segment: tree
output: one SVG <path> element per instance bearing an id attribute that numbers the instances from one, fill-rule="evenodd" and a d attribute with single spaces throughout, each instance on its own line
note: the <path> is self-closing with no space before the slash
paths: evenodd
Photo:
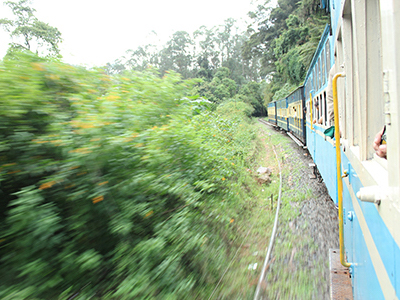
<path id="1" fill-rule="evenodd" d="M 185 31 L 176 31 L 170 41 L 168 41 L 166 47 L 162 49 L 159 56 L 160 58 L 160 70 L 163 75 L 164 71 L 173 70 L 181 74 L 185 79 L 191 77 L 192 65 L 193 58 L 191 49 L 194 44 L 189 34 Z"/>
<path id="2" fill-rule="evenodd" d="M 266 115 L 266 109 L 263 102 L 264 102 L 262 95 L 262 84 L 252 81 L 253 82 L 249 82 L 241 88 L 237 96 L 237 99 L 246 103 L 250 104 L 253 108 L 254 110 L 252 114 L 257 117 Z"/>
<path id="3" fill-rule="evenodd" d="M 15 17 L 14 20 L 6 19 L 7 18 L 0 19 L 0 25 L 9 33 L 13 41 L 11 42 L 9 51 L 17 50 L 26 50 L 34 52 L 37 54 L 48 55 L 48 56 L 59 55 L 59 50 L 58 45 L 62 40 L 60 31 L 54 27 L 37 19 L 34 14 L 36 10 L 30 6 L 31 2 L 30 0 L 21 0 L 18 2 L 8 1 L 4 3 L 12 10 Z"/>
<path id="4" fill-rule="evenodd" d="M 197 55 L 197 62 L 200 68 L 205 70 L 201 71 L 206 74 L 209 79 L 213 76 L 208 76 L 211 74 L 210 71 L 218 68 L 220 64 L 219 53 L 216 49 L 215 51 L 216 46 L 215 39 L 216 41 L 215 33 L 215 29 L 214 27 L 210 29 L 203 25 L 199 29 L 195 31 L 193 35 L 195 40 L 199 41 L 195 44 L 201 49 Z"/>
<path id="5" fill-rule="evenodd" d="M 289 86 L 298 86 L 304 79 L 304 77 L 320 38 L 328 20 L 325 10 L 319 8 L 319 1 L 315 0 L 304 0 L 300 1 L 284 0 L 278 0 L 278 5 L 274 8 L 268 7 L 270 1 L 266 1 L 265 5 L 259 5 L 256 11 L 248 14 L 254 21 L 254 26 L 258 29 L 249 28 L 248 33 L 251 35 L 243 48 L 243 57 L 248 60 L 259 57 L 261 66 L 260 75 L 268 79 L 268 86 L 270 93 L 264 90 L 263 94 L 268 96 L 266 100 L 267 104 L 272 98 L 271 95 L 280 90 L 286 83 Z M 282 92 L 287 90 L 285 87 Z"/>
<path id="6" fill-rule="evenodd" d="M 129 68 L 130 69 L 134 70 L 143 71 L 155 63 L 156 63 L 157 53 L 157 48 L 155 45 L 149 44 L 144 46 L 140 46 L 135 50 L 128 50 L 126 51 L 130 56 L 126 58 L 124 57 L 126 59 L 126 63 Z"/>

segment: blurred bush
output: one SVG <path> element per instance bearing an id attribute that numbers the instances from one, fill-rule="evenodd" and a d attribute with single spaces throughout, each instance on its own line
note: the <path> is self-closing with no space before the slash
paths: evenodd
<path id="1" fill-rule="evenodd" d="M 162 78 L 154 71 L 127 74 L 117 77 L 109 77 L 100 70 L 88 70 L 41 58 L 28 54 L 20 54 L 0 63 L 0 272 L 0 299 L 73 299 L 143 299 L 147 298 L 168 299 L 201 298 L 213 288 L 227 259 L 225 252 L 230 240 L 220 238 L 221 230 L 228 230 L 233 216 L 239 205 L 240 175 L 249 144 L 255 136 L 248 119 L 252 109 L 243 103 L 237 103 L 237 108 L 228 103 L 215 112 L 207 111 L 207 103 L 193 100 L 188 91 L 193 89 L 192 82 L 182 80 L 178 74 L 167 73 Z"/>

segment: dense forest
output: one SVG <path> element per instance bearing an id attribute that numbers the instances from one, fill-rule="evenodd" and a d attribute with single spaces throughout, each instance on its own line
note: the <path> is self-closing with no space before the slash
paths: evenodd
<path id="1" fill-rule="evenodd" d="M 29 1 L 7 2 L 14 15 L 15 19 L 0 19 L 0 25 L 14 38 L 8 52 L 0 64 L 0 299 L 205 299 L 210 295 L 236 245 L 235 235 L 242 234 L 235 225 L 246 220 L 245 215 L 237 213 L 252 205 L 252 191 L 248 188 L 254 181 L 248 171 L 258 142 L 251 117 L 265 115 L 265 103 L 301 83 L 327 18 L 318 7 L 319 1 L 301 1 L 279 0 L 277 8 L 270 8 L 267 1 L 250 14 L 254 23 L 244 32 L 239 32 L 232 18 L 217 28 L 202 27 L 191 35 L 184 31 L 177 31 L 160 51 L 150 44 L 128 52 L 126 56 L 99 68 L 87 69 L 63 63 L 58 49 L 62 34 L 55 28 L 38 20 Z"/>

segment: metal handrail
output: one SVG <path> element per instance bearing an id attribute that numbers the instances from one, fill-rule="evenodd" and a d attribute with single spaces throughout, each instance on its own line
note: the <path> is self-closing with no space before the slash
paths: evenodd
<path id="1" fill-rule="evenodd" d="M 343 209 L 343 187 L 341 171 L 341 163 L 340 140 L 339 117 L 338 105 L 337 88 L 337 79 L 340 77 L 346 77 L 345 73 L 337 73 L 333 78 L 332 86 L 333 90 L 334 113 L 335 135 L 336 157 L 336 161 L 338 193 L 338 200 L 339 222 L 339 231 L 340 253 L 340 260 L 341 264 L 345 267 L 350 267 L 351 263 L 346 262 L 345 258 L 344 239 Z"/>

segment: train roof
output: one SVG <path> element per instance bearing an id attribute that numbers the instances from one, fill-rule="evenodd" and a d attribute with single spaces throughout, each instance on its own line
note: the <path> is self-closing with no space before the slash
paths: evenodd
<path id="1" fill-rule="evenodd" d="M 298 91 L 296 90 L 303 88 L 304 86 L 305 85 L 301 85 L 299 86 L 295 89 L 289 93 L 287 97 L 289 97 L 296 92 Z"/>

